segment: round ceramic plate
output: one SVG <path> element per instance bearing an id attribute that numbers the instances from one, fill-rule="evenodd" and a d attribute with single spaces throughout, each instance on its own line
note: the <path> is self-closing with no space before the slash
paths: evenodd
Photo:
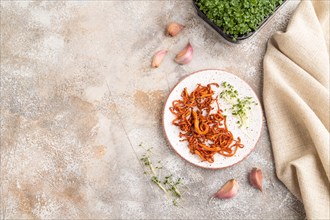
<path id="1" fill-rule="evenodd" d="M 163 124 L 165 133 L 170 144 L 175 151 L 184 159 L 191 163 L 200 167 L 211 169 L 219 169 L 231 166 L 241 161 L 251 153 L 255 146 L 260 136 L 262 125 L 262 112 L 259 100 L 250 86 L 241 79 L 234 75 L 222 70 L 203 70 L 194 73 L 186 77 L 175 86 L 171 92 L 165 104 L 163 118 Z M 201 161 L 198 155 L 191 154 L 188 147 L 188 142 L 184 141 L 180 141 L 181 139 L 179 136 L 180 129 L 171 123 L 175 117 L 169 110 L 174 100 L 181 99 L 181 94 L 185 86 L 190 94 L 196 87 L 197 84 L 206 85 L 210 83 L 218 83 L 220 86 L 224 81 L 232 85 L 238 92 L 239 98 L 250 97 L 258 104 L 254 105 L 251 105 L 251 109 L 248 113 L 248 119 L 244 125 L 240 127 L 237 123 L 238 119 L 231 114 L 230 105 L 220 98 L 219 99 L 220 108 L 222 109 L 227 117 L 227 123 L 228 129 L 232 132 L 234 139 L 241 138 L 241 142 L 244 146 L 244 148 L 239 148 L 234 156 L 230 157 L 226 157 L 219 154 L 214 154 L 214 162 L 210 163 L 206 161 Z M 224 89 L 223 85 L 218 88 L 212 86 L 215 96 L 220 94 Z"/>

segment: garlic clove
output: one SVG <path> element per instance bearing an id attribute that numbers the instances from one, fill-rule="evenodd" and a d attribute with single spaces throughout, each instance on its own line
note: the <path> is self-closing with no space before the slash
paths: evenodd
<path id="1" fill-rule="evenodd" d="M 168 51 L 166 50 L 161 50 L 157 52 L 156 52 L 154 56 L 153 57 L 153 58 L 151 66 L 154 68 L 158 68 L 162 62 L 164 58 Z"/>
<path id="2" fill-rule="evenodd" d="M 217 193 L 215 193 L 214 197 L 216 198 L 225 199 L 229 199 L 235 197 L 237 195 L 239 186 L 237 181 L 235 179 L 231 179 L 223 185 Z"/>
<path id="3" fill-rule="evenodd" d="M 189 42 L 185 48 L 179 52 L 175 58 L 175 60 L 177 63 L 182 65 L 185 64 L 189 63 L 192 59 L 193 54 L 193 50 L 192 46 Z"/>
<path id="4" fill-rule="evenodd" d="M 172 22 L 167 25 L 166 34 L 173 37 L 174 36 L 176 36 L 184 27 L 184 26 L 178 23 Z"/>
<path id="5" fill-rule="evenodd" d="M 249 176 L 250 184 L 254 187 L 260 190 L 261 192 L 262 190 L 262 173 L 261 169 L 257 168 L 253 168 L 250 173 Z"/>

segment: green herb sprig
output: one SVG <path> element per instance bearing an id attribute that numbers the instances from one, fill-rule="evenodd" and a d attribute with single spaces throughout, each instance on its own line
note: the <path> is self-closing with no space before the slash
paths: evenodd
<path id="1" fill-rule="evenodd" d="M 241 127 L 245 124 L 248 119 L 248 115 L 252 105 L 257 105 L 257 102 L 254 101 L 252 97 L 247 97 L 240 98 L 239 95 L 238 91 L 230 84 L 226 82 L 222 82 L 221 85 L 224 89 L 225 90 L 221 91 L 219 97 L 225 100 L 227 103 L 232 105 L 229 110 L 230 110 L 232 115 L 238 118 L 237 124 Z"/>
<path id="2" fill-rule="evenodd" d="M 143 156 L 139 159 L 142 161 L 143 165 L 145 165 L 146 169 L 143 173 L 150 176 L 150 180 L 160 188 L 167 196 L 171 196 L 173 198 L 171 203 L 175 206 L 179 206 L 178 200 L 182 198 L 182 194 L 179 190 L 178 187 L 182 185 L 183 185 L 183 178 L 180 177 L 175 179 L 173 176 L 173 174 L 169 174 L 164 177 L 161 176 L 157 171 L 164 168 L 163 167 L 162 163 L 159 159 L 157 163 L 159 165 L 155 166 L 154 166 L 151 159 L 152 152 L 152 148 L 146 149 L 145 149 L 142 144 L 138 145 L 142 147 L 147 151 L 142 155 Z"/>
<path id="3" fill-rule="evenodd" d="M 226 89 L 224 90 L 220 93 L 220 98 L 222 98 L 228 102 L 232 102 L 232 100 L 237 98 L 238 96 L 238 92 L 232 85 L 227 83 L 228 82 L 223 82 L 221 85 Z"/>
<path id="4" fill-rule="evenodd" d="M 240 128 L 241 127 L 243 126 L 245 122 L 248 118 L 248 113 L 251 109 L 251 105 L 257 105 L 257 103 L 251 98 L 253 97 L 244 97 L 243 99 L 237 98 L 237 102 L 230 108 L 232 111 L 232 115 L 236 116 L 240 120 L 236 121 Z"/>
<path id="5" fill-rule="evenodd" d="M 274 12 L 275 8 L 282 4 L 283 0 L 195 0 L 196 3 L 200 10 L 213 22 L 218 26 L 221 27 L 226 34 L 232 35 L 234 40 L 236 40 L 238 36 L 244 35 L 248 33 L 256 30 L 267 16 Z"/>

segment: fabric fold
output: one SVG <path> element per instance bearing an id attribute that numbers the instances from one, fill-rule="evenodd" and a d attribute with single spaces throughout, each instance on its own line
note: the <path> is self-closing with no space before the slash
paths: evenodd
<path id="1" fill-rule="evenodd" d="M 285 32 L 278 32 L 269 40 L 263 65 L 264 69 L 263 100 L 273 151 L 277 176 L 297 198 L 303 201 L 308 219 L 330 219 L 330 161 L 329 138 L 330 123 L 329 118 L 330 113 L 329 80 L 329 1 L 302 1 L 291 19 Z"/>

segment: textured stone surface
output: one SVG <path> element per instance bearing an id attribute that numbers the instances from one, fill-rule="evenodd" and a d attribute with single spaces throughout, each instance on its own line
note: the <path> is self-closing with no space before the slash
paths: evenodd
<path id="1" fill-rule="evenodd" d="M 284 29 L 298 1 L 290 1 L 251 39 L 237 45 L 227 43 L 198 17 L 190 1 L 147 1 L 44 1 L 1 1 L 1 189 L 1 218 L 10 219 L 24 218 L 51 219 L 68 218 L 153 219 L 178 218 L 201 219 L 226 219 L 231 218 L 262 219 L 300 219 L 305 217 L 303 206 L 276 178 L 269 137 L 265 119 L 261 136 L 254 152 L 244 161 L 227 169 L 215 171 L 198 168 L 184 161 L 169 148 L 162 132 L 161 117 L 163 104 L 170 90 L 179 79 L 194 71 L 207 68 L 219 68 L 228 70 L 245 80 L 262 99 L 262 59 L 266 49 L 266 42 L 275 31 Z M 186 188 L 180 208 L 173 206 L 171 201 L 143 174 L 144 168 L 139 159 L 144 151 L 138 144 L 153 148 L 155 160 L 163 160 L 164 173 L 171 172 L 176 176 L 185 177 Z M 214 200 L 208 203 L 208 199 L 224 182 L 235 177 L 240 183 L 239 196 L 227 201 Z M 247 173 L 254 166 L 260 166 L 264 172 L 264 192 L 260 193 L 248 184 Z M 195 49 L 193 62 L 181 67 L 173 62 L 174 55 L 183 48 L 189 40 Z M 184 31 L 174 39 L 164 36 L 164 27 L 170 20 L 186 24 Z M 168 48 L 169 54 L 159 69 L 150 69 L 151 58 L 156 50 Z"/>

